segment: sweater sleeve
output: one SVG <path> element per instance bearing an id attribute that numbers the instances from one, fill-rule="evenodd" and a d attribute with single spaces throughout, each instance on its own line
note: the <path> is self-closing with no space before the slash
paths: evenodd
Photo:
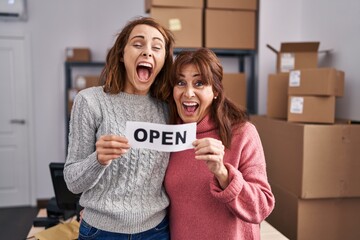
<path id="1" fill-rule="evenodd" d="M 230 182 L 226 189 L 222 190 L 219 185 L 215 177 L 210 184 L 211 194 L 221 202 L 226 205 L 229 210 L 236 216 L 244 221 L 256 224 L 264 220 L 273 210 L 275 202 L 274 196 L 271 191 L 271 188 L 267 180 L 266 165 L 263 149 L 260 138 L 255 127 L 251 123 L 247 123 L 243 127 L 239 135 L 234 135 L 230 153 L 229 151 L 230 159 L 224 164 L 228 170 Z"/>
<path id="2" fill-rule="evenodd" d="M 107 167 L 101 165 L 97 160 L 97 155 L 95 149 L 97 127 L 96 126 L 96 119 L 95 114 L 87 100 L 80 92 L 76 97 L 73 105 L 69 127 L 69 142 L 68 153 L 64 169 L 64 177 L 69 190 L 75 193 L 81 193 L 93 187 L 98 182 Z"/>

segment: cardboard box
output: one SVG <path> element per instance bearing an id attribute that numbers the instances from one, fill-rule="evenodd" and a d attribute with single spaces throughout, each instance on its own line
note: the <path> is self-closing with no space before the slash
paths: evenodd
<path id="1" fill-rule="evenodd" d="M 99 76 L 87 75 L 79 75 L 81 76 L 77 76 L 75 80 L 75 84 L 74 87 L 79 90 L 95 86 L 99 86 L 100 85 L 100 81 Z"/>
<path id="2" fill-rule="evenodd" d="M 229 9 L 248 10 L 257 10 L 257 0 L 207 0 L 207 8 L 222 9 Z"/>
<path id="3" fill-rule="evenodd" d="M 316 199 L 299 199 L 294 195 L 277 185 L 270 183 L 276 200 L 276 205 L 273 211 L 266 220 L 268 222 L 287 237 L 290 239 L 305 240 L 318 240 L 322 239 L 331 240 L 356 240 L 360 239 L 360 230 L 359 226 L 360 220 L 360 198 L 338 198 Z"/>
<path id="4" fill-rule="evenodd" d="M 150 16 L 157 20 L 161 24 L 169 29 L 173 32 L 175 39 L 175 47 L 180 48 L 197 48 L 202 46 L 202 38 L 203 24 L 202 9 L 188 8 L 161 8 L 155 7 L 151 9 Z"/>
<path id="5" fill-rule="evenodd" d="M 287 120 L 291 122 L 316 123 L 328 123 L 330 124 L 335 122 L 335 110 L 336 104 L 334 96 L 327 97 L 309 96 L 289 96 Z"/>
<path id="6" fill-rule="evenodd" d="M 154 7 L 174 7 L 193 8 L 203 8 L 204 6 L 204 0 L 145 0 L 145 12 L 148 13 L 149 13 L 151 8 Z"/>
<path id="7" fill-rule="evenodd" d="M 344 95 L 344 71 L 339 71 L 333 68 L 313 68 L 311 69 L 293 70 L 290 72 L 288 94 L 291 95 L 310 95 L 331 96 L 335 96 L 340 97 Z"/>
<path id="8" fill-rule="evenodd" d="M 318 50 L 320 43 L 318 42 L 288 42 L 281 44 L 280 50 L 276 50 L 275 48 L 268 44 L 267 47 L 276 53 L 277 57 L 276 70 L 278 72 L 288 72 L 295 69 L 314 68 L 318 68 Z"/>
<path id="9" fill-rule="evenodd" d="M 279 73 L 277 74 L 269 74 L 268 78 L 268 82 L 267 105 L 267 116 L 274 118 L 287 119 L 288 103 L 288 97 L 289 73 Z"/>
<path id="10" fill-rule="evenodd" d="M 204 46 L 209 48 L 232 49 L 243 49 L 252 50 L 256 49 L 256 15 L 255 11 L 226 10 L 205 9 L 205 42 Z"/>
<path id="11" fill-rule="evenodd" d="M 246 102 L 246 75 L 243 73 L 225 73 L 223 77 L 223 81 L 222 81 L 224 89 L 225 95 L 235 103 L 240 106 L 244 107 L 245 108 L 247 107 Z"/>
<path id="12" fill-rule="evenodd" d="M 69 62 L 90 62 L 91 60 L 91 52 L 89 48 L 75 48 L 69 47 L 65 49 L 66 61 Z"/>
<path id="13" fill-rule="evenodd" d="M 306 199 L 325 198 L 360 197 L 360 129 L 360 124 L 356 124 L 336 123 L 332 125 L 322 124 L 301 124 L 288 122 L 284 120 L 274 119 L 263 116 L 253 115 L 250 119 L 256 127 L 262 140 L 267 166 L 267 173 L 270 182 L 278 185 L 300 198 Z"/>

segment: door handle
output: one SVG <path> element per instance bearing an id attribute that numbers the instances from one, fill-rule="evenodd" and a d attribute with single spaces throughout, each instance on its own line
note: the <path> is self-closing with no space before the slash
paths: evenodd
<path id="1" fill-rule="evenodd" d="M 9 123 L 14 124 L 21 124 L 21 125 L 25 124 L 26 121 L 23 119 L 13 119 L 9 121 L 11 122 Z"/>

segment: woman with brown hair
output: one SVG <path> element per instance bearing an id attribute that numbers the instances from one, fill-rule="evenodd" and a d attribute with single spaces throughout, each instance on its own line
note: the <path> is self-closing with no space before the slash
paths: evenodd
<path id="1" fill-rule="evenodd" d="M 70 124 L 68 155 L 64 170 L 64 175 L 68 188 L 75 193 L 81 193 L 80 205 L 84 208 L 79 233 L 79 239 L 169 239 L 168 219 L 166 213 L 169 202 L 163 186 L 163 181 L 169 157 L 168 153 L 145 149 L 131 148 L 125 135 L 126 121 L 139 121 L 166 124 L 168 119 L 168 110 L 164 101 L 169 94 L 165 90 L 173 60 L 173 49 L 174 41 L 172 33 L 150 18 L 142 17 L 129 22 L 119 34 L 106 59 L 106 64 L 101 75 L 103 86 L 89 88 L 81 91 L 76 96 L 72 110 Z"/>
<path id="2" fill-rule="evenodd" d="M 182 52 L 176 57 L 173 67 L 170 85 L 173 95 L 170 99 L 170 115 L 172 123 L 184 123 L 197 122 L 197 131 L 194 149 L 171 153 L 169 164 L 165 178 L 165 187 L 170 199 L 169 215 L 170 219 L 170 231 L 172 240 L 195 239 L 242 239 L 246 240 L 255 239 L 260 239 L 259 223 L 269 215 L 274 207 L 274 197 L 267 179 L 265 159 L 260 139 L 256 129 L 248 120 L 247 113 L 225 97 L 222 83 L 223 69 L 218 58 L 211 50 L 203 48 L 195 51 L 188 51 Z"/>

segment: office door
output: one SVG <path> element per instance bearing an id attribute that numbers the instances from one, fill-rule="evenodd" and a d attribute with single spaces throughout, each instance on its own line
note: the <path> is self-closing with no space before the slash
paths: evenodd
<path id="1" fill-rule="evenodd" d="M 32 88 L 28 84 L 25 64 L 25 39 L 21 37 L 0 36 L 0 207 L 4 207 L 26 205 L 30 205 L 31 201 L 30 176 L 29 135 L 29 130 L 27 108 L 28 91 Z"/>

